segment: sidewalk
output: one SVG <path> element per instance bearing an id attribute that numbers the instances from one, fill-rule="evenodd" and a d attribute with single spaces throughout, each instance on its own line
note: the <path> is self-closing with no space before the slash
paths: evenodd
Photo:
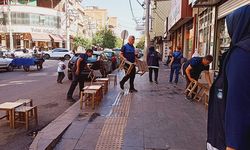
<path id="1" fill-rule="evenodd" d="M 123 92 L 117 87 L 110 85 L 109 94 L 104 99 L 100 107 L 94 111 L 102 114 L 91 122 L 88 122 L 88 117 L 92 112 L 91 110 L 87 109 L 75 118 L 71 125 L 67 130 L 58 144 L 55 149 L 60 150 L 114 150 L 118 149 L 129 150 L 164 150 L 168 149 L 175 150 L 201 150 L 206 149 L 206 125 L 207 115 L 205 107 L 202 103 L 191 102 L 184 99 L 184 87 L 185 83 L 182 78 L 178 85 L 170 84 L 168 83 L 169 75 L 169 71 L 164 65 L 159 72 L 159 84 L 151 83 L 148 82 L 148 74 L 146 74 L 141 77 L 137 74 L 135 87 L 137 88 L 139 92 L 131 94 L 126 90 Z M 122 72 L 118 72 L 120 79 L 122 76 Z"/>

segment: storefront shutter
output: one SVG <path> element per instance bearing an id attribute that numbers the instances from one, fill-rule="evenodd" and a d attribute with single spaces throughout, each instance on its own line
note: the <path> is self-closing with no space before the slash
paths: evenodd
<path id="1" fill-rule="evenodd" d="M 228 0 L 228 1 L 219 6 L 218 11 L 218 19 L 220 19 L 226 16 L 238 8 L 247 4 L 250 4 L 250 0 Z"/>

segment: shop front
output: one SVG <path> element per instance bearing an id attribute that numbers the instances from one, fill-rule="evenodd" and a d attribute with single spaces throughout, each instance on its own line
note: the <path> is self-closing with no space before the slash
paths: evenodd
<path id="1" fill-rule="evenodd" d="M 229 0 L 219 6 L 218 7 L 218 18 L 217 39 L 216 54 L 215 65 L 215 69 L 218 69 L 219 64 L 219 60 L 222 54 L 228 50 L 230 45 L 231 40 L 230 39 L 227 28 L 226 20 L 226 16 L 233 12 L 235 10 L 245 5 L 250 4 L 250 1 L 248 0 L 239 0 L 237 1 Z"/>
<path id="2" fill-rule="evenodd" d="M 190 36 L 193 36 L 187 33 L 192 29 L 192 25 L 190 25 L 190 20 L 192 23 L 192 9 L 190 5 L 188 0 L 184 0 L 180 1 L 178 0 L 174 0 L 176 1 L 171 1 L 171 10 L 169 18 L 168 25 L 169 32 L 171 35 L 171 41 L 173 50 L 174 50 L 179 46 L 182 48 L 184 56 L 187 57 L 188 55 L 189 46 L 187 46 L 188 44 L 186 43 L 190 41 Z M 187 30 L 188 28 L 188 32 Z"/>

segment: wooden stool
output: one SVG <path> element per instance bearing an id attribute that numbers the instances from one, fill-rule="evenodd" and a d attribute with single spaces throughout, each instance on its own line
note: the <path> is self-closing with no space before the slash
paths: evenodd
<path id="1" fill-rule="evenodd" d="M 141 76 L 147 72 L 149 71 L 147 63 L 145 61 L 137 60 L 137 64 L 136 64 L 138 68 L 137 74 L 140 74 Z"/>
<path id="2" fill-rule="evenodd" d="M 117 75 L 115 74 L 108 74 L 109 82 L 110 85 L 111 81 L 114 81 L 114 86 L 117 85 Z"/>
<path id="3" fill-rule="evenodd" d="M 135 65 L 135 64 L 130 62 L 126 60 L 121 60 L 121 62 L 119 67 L 120 71 L 122 69 L 126 70 L 126 75 L 130 74 L 130 73 Z M 128 64 L 130 66 L 127 68 L 125 68 L 125 64 Z"/>
<path id="4" fill-rule="evenodd" d="M 204 99 L 205 107 L 208 108 L 209 98 L 209 90 L 207 89 L 205 89 L 204 95 Z"/>
<path id="5" fill-rule="evenodd" d="M 104 89 L 103 89 L 105 94 L 107 94 L 108 90 L 109 78 L 97 78 L 96 80 L 97 82 L 101 82 L 105 83 Z"/>
<path id="6" fill-rule="evenodd" d="M 204 84 L 198 83 L 197 84 L 197 91 L 195 97 L 193 98 L 199 102 L 204 96 L 205 89 L 207 88 Z"/>
<path id="7" fill-rule="evenodd" d="M 187 95 L 187 96 L 191 97 L 193 93 L 195 96 L 196 94 L 195 88 L 196 90 L 198 83 L 197 81 L 194 81 L 190 82 L 190 83 L 185 91 L 185 92 Z"/>
<path id="8" fill-rule="evenodd" d="M 85 106 L 87 106 L 89 102 L 91 102 L 92 108 L 93 109 L 95 109 L 95 104 L 99 104 L 103 96 L 102 87 L 101 85 L 92 85 L 84 87 L 83 91 L 81 91 L 80 105 L 80 109 L 82 109 L 83 103 L 83 94 L 85 97 Z"/>
<path id="9" fill-rule="evenodd" d="M 15 102 L 18 102 L 23 103 L 24 106 L 28 106 L 26 105 L 30 104 L 28 105 L 33 106 L 33 103 L 32 99 L 19 99 Z"/>
<path id="10" fill-rule="evenodd" d="M 105 83 L 103 82 L 92 82 L 91 85 L 101 85 L 102 86 L 102 90 L 104 96 L 105 95 L 104 86 L 105 88 Z"/>
<path id="11" fill-rule="evenodd" d="M 35 119 L 36 126 L 38 123 L 37 110 L 37 106 L 19 106 L 21 107 L 17 107 L 15 110 L 15 120 L 13 121 L 17 122 L 24 123 L 26 127 L 27 131 L 29 128 L 29 120 L 31 119 Z M 24 119 L 22 119 L 22 116 L 24 116 Z M 18 121 L 16 120 L 17 118 L 18 120 Z"/>

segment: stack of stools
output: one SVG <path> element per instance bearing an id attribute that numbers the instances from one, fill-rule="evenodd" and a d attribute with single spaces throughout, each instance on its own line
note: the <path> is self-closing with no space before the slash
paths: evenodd
<path id="1" fill-rule="evenodd" d="M 105 94 L 107 94 L 108 90 L 109 78 L 98 78 L 94 81 L 104 83 L 104 88 L 103 86 L 104 90 L 103 88 Z"/>
<path id="2" fill-rule="evenodd" d="M 201 100 L 204 96 L 206 88 L 207 90 L 208 88 L 204 85 L 206 84 L 202 84 L 198 82 L 197 85 L 197 92 L 194 98 L 194 99 L 198 101 L 198 102 L 201 101 Z"/>
<path id="3" fill-rule="evenodd" d="M 114 86 L 118 85 L 117 84 L 117 75 L 115 74 L 108 74 L 109 81 L 109 85 L 110 84 L 112 80 L 114 82 Z"/>
<path id="4" fill-rule="evenodd" d="M 23 103 L 23 105 L 16 108 L 15 111 L 15 117 L 14 121 L 17 122 L 26 124 L 25 125 L 27 130 L 29 129 L 29 121 L 32 119 L 34 119 L 37 126 L 38 122 L 37 107 L 38 106 L 33 106 L 33 102 L 32 99 L 19 99 L 15 102 L 22 103 Z"/>
<path id="5" fill-rule="evenodd" d="M 91 102 L 92 109 L 95 109 L 95 105 L 100 103 L 102 98 L 103 98 L 103 94 L 102 90 L 103 90 L 101 85 L 92 85 L 84 87 L 83 91 L 81 92 L 80 103 L 80 109 L 82 109 L 83 103 L 83 94 L 85 97 L 85 106 L 89 105 Z"/>

